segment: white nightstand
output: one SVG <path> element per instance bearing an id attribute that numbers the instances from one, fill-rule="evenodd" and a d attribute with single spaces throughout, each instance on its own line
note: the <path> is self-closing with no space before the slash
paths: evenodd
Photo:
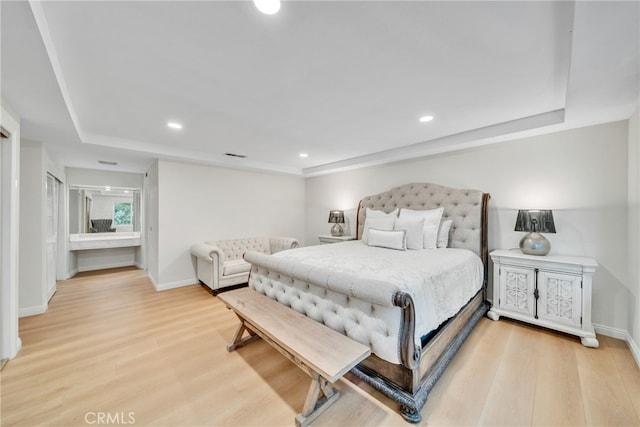
<path id="1" fill-rule="evenodd" d="M 319 235 L 318 237 L 321 243 L 326 244 L 330 243 L 334 243 L 346 241 L 354 240 L 357 238 L 354 236 L 341 236 L 323 235 Z"/>
<path id="2" fill-rule="evenodd" d="M 523 254 L 519 249 L 494 251 L 490 254 L 493 264 L 493 305 L 487 316 L 496 321 L 503 316 L 579 336 L 583 345 L 590 347 L 598 347 L 599 343 L 596 337 L 591 321 L 591 305 L 592 277 L 598 265 L 593 258 L 554 255 L 538 256 Z"/>

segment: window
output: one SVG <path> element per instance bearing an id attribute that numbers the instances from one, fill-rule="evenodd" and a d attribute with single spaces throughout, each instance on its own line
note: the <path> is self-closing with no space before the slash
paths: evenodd
<path id="1" fill-rule="evenodd" d="M 114 225 L 132 225 L 132 204 L 129 202 L 118 202 L 114 204 Z"/>

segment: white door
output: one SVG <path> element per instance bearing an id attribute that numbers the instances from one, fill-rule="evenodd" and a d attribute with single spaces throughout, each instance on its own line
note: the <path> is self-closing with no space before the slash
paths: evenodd
<path id="1" fill-rule="evenodd" d="M 59 182 L 54 176 L 47 174 L 46 188 L 47 196 L 47 232 L 46 247 L 47 269 L 47 284 L 48 300 L 52 297 L 56 290 L 56 273 L 57 259 L 58 237 L 58 204 Z"/>

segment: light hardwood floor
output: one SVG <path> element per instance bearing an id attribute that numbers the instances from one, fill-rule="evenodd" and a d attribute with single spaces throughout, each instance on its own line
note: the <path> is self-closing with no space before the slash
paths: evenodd
<path id="1" fill-rule="evenodd" d="M 99 415 L 127 425 L 189 426 L 280 426 L 293 425 L 295 414 L 302 408 L 310 378 L 269 345 L 260 341 L 229 354 L 224 347 L 232 338 L 239 320 L 199 285 L 157 293 L 141 270 L 121 269 L 96 273 L 84 273 L 60 284 L 46 314 L 20 319 L 20 335 L 24 345 L 17 358 L 9 362 L 1 372 L 1 426 L 73 425 L 98 425 Z M 579 339 L 506 320 L 496 322 L 483 318 L 433 390 L 423 410 L 422 425 L 444 426 L 481 425 L 539 425 L 552 426 L 609 425 L 640 426 L 640 372 L 624 342 L 599 335 L 600 349 L 584 348 Z M 397 413 L 395 403 L 350 376 L 336 384 L 343 396 L 313 424 L 319 426 L 409 426 Z"/>

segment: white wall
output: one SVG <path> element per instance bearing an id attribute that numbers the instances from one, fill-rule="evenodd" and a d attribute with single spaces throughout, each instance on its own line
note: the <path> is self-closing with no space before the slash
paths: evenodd
<path id="1" fill-rule="evenodd" d="M 42 142 L 23 140 L 21 144 L 20 205 L 21 211 L 20 234 L 20 249 L 19 306 L 20 316 L 39 314 L 43 313 L 47 310 L 46 273 L 46 247 L 45 243 L 46 235 L 46 188 L 45 155 Z"/>
<path id="2" fill-rule="evenodd" d="M 630 308 L 629 319 L 630 331 L 633 341 L 632 349 L 637 362 L 640 366 L 640 247 L 640 150 L 640 108 L 631 116 L 628 126 L 628 231 L 629 235 L 628 248 L 629 280 L 629 284 L 635 295 L 635 299 L 629 299 Z"/>
<path id="3" fill-rule="evenodd" d="M 47 309 L 49 297 L 52 293 L 47 284 L 47 259 L 46 255 L 47 221 L 47 206 L 46 185 L 47 173 L 53 174 L 61 183 L 65 181 L 64 169 L 55 163 L 48 154 L 43 143 L 24 139 L 21 143 L 20 170 L 20 209 L 21 213 L 19 259 L 20 273 L 19 282 L 19 316 L 25 316 L 44 313 Z M 58 240 L 64 239 L 66 227 L 61 223 Z M 64 262 L 57 263 L 57 269 L 64 266 Z M 59 215 L 59 221 L 64 223 L 64 217 Z M 63 197 L 58 199 L 63 203 L 67 199 Z"/>
<path id="4" fill-rule="evenodd" d="M 120 247 L 118 248 L 113 248 L 89 250 L 84 250 L 76 251 L 77 261 L 77 272 L 90 271 L 135 265 L 135 255 L 137 247 Z"/>
<path id="5" fill-rule="evenodd" d="M 147 274 L 156 286 L 159 282 L 159 237 L 159 184 L 159 177 L 158 173 L 159 167 L 158 160 L 152 164 L 147 172 L 145 199 L 147 208 L 145 214 L 145 225 L 144 232 L 146 239 L 146 243 L 145 250 L 146 256 Z"/>
<path id="6" fill-rule="evenodd" d="M 303 178 L 283 175 L 253 172 L 218 167 L 204 166 L 164 160 L 158 160 L 158 223 L 154 229 L 157 234 L 157 275 L 151 274 L 156 285 L 160 289 L 196 283 L 195 263 L 190 254 L 191 244 L 208 240 L 269 235 L 289 236 L 302 239 L 304 235 L 304 211 L 305 187 Z M 151 257 L 156 251 L 149 242 Z M 150 169 L 150 180 L 153 173 Z"/>
<path id="7" fill-rule="evenodd" d="M 468 150 L 310 178 L 306 179 L 306 243 L 317 244 L 317 235 L 328 233 L 327 217 L 329 209 L 354 209 L 363 196 L 377 193 L 409 182 L 428 182 L 455 187 L 479 189 L 491 193 L 489 227 L 489 249 L 517 247 L 522 234 L 513 231 L 517 208 L 553 208 L 557 234 L 546 235 L 552 243 L 552 253 L 592 256 L 601 264 L 594 278 L 593 305 L 593 322 L 618 331 L 630 331 L 628 302 L 636 291 L 627 284 L 627 258 L 624 254 L 627 244 L 627 122 L 623 121 L 518 140 Z"/>
<path id="8" fill-rule="evenodd" d="M 129 188 L 137 188 L 142 189 L 143 185 L 143 174 L 139 173 L 131 173 L 92 169 L 76 168 L 66 167 L 66 174 L 68 185 L 91 186 L 105 186 Z"/>
<path id="9" fill-rule="evenodd" d="M 4 99 L 1 99 L 0 124 L 9 134 L 9 138 L 0 141 L 0 253 L 0 359 L 10 359 L 16 356 L 21 346 L 18 327 L 18 297 L 19 257 L 20 169 L 20 117 L 13 112 Z"/>

